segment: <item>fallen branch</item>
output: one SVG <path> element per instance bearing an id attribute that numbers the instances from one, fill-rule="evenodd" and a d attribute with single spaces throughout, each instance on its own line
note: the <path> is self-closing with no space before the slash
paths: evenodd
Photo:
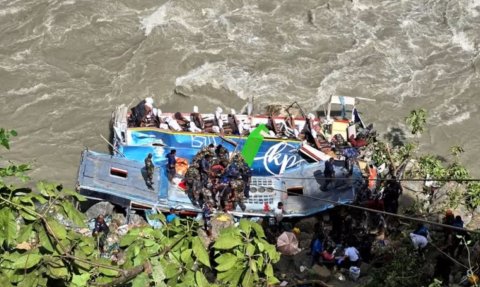
<path id="1" fill-rule="evenodd" d="M 145 261 L 143 265 L 137 266 L 131 269 L 127 270 L 121 270 L 121 276 L 115 278 L 112 282 L 106 283 L 92 283 L 89 285 L 100 287 L 111 287 L 123 285 L 134 278 L 139 274 L 144 271 L 151 272 L 152 269 L 149 261 Z M 174 248 L 180 241 L 184 239 L 187 235 L 185 234 L 179 238 L 172 244 L 166 247 L 163 251 L 156 254 L 150 256 L 150 257 L 161 256 L 166 254 Z"/>

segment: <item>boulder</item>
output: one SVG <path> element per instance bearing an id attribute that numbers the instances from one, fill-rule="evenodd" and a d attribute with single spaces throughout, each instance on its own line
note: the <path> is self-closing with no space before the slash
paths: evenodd
<path id="1" fill-rule="evenodd" d="M 315 217 L 309 217 L 301 219 L 297 224 L 296 222 L 295 227 L 298 227 L 300 230 L 301 234 L 310 233 L 314 232 L 315 230 L 315 226 L 318 222 L 318 219 Z"/>
<path id="2" fill-rule="evenodd" d="M 327 282 L 332 278 L 332 274 L 330 270 L 324 266 L 316 265 L 315 265 L 310 269 L 309 276 L 312 279 L 316 279 L 321 280 L 325 282 Z"/>
<path id="3" fill-rule="evenodd" d="M 360 268 L 362 276 L 366 274 L 368 274 L 368 273 L 371 269 L 371 265 L 367 263 L 363 262 L 362 262 L 360 266 Z"/>
<path id="4" fill-rule="evenodd" d="M 90 207 L 85 213 L 88 219 L 94 219 L 98 217 L 100 215 L 106 216 L 108 215 L 112 215 L 114 209 L 114 205 L 109 202 L 105 201 L 104 201 L 97 203 Z"/>
<path id="5" fill-rule="evenodd" d="M 148 225 L 148 224 L 145 219 L 141 216 L 137 214 L 131 214 L 129 220 L 129 224 L 133 226 L 141 226 Z"/>
<path id="6" fill-rule="evenodd" d="M 296 271 L 300 270 L 300 268 L 301 266 L 310 267 L 312 259 L 311 260 L 311 255 L 308 254 L 309 250 L 301 250 L 300 252 L 293 256 L 293 265 Z M 292 266 L 289 267 L 292 268 Z"/>
<path id="7" fill-rule="evenodd" d="M 289 256 L 283 255 L 279 258 L 281 259 L 275 264 L 275 268 L 276 272 L 283 274 L 285 274 L 293 272 L 295 273 L 299 271 L 297 270 L 299 269 L 293 270 L 292 266 L 294 265 L 294 256 Z"/>
<path id="8" fill-rule="evenodd" d="M 119 225 L 117 226 L 123 225 L 127 223 L 126 221 L 126 217 L 121 213 L 113 213 L 112 216 L 112 222 L 115 222 Z"/>
<path id="9" fill-rule="evenodd" d="M 224 229 L 233 225 L 234 223 L 234 219 L 232 215 L 227 213 L 217 213 L 219 214 L 215 214 L 211 220 L 211 234 L 212 240 L 215 240 L 219 235 L 222 229 Z"/>

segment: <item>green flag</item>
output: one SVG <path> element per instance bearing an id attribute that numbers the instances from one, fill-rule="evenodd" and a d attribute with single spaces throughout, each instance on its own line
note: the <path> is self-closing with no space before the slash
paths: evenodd
<path id="1" fill-rule="evenodd" d="M 268 130 L 265 125 L 266 124 L 261 124 L 253 130 L 248 137 L 243 148 L 241 152 L 242 155 L 249 167 L 251 167 L 254 161 L 254 159 L 259 150 L 264 138 L 261 134 L 261 131 L 268 132 Z"/>

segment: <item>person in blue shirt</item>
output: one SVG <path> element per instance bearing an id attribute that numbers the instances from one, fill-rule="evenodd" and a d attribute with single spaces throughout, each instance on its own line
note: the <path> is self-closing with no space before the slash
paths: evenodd
<path id="1" fill-rule="evenodd" d="M 211 155 L 209 154 L 207 154 L 201 159 L 200 164 L 200 174 L 202 183 L 204 187 L 206 187 L 208 182 L 209 175 L 210 169 L 210 165 Z"/>
<path id="2" fill-rule="evenodd" d="M 176 215 L 175 210 L 174 208 L 170 208 L 170 212 L 167 216 L 166 218 L 166 222 L 169 223 L 173 222 L 178 216 Z"/>
<path id="3" fill-rule="evenodd" d="M 167 153 L 167 164 L 168 180 L 171 182 L 176 173 L 175 167 L 176 161 L 175 154 L 176 156 L 176 150 L 174 149 L 172 149 L 168 155 Z"/>

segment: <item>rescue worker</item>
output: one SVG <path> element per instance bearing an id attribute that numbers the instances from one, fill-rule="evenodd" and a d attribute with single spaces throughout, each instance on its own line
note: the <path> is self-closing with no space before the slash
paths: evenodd
<path id="1" fill-rule="evenodd" d="M 172 149 L 168 155 L 167 153 L 167 165 L 168 179 L 172 184 L 172 181 L 176 173 L 175 164 L 176 166 L 176 160 L 175 156 L 176 154 L 176 150 L 174 149 Z"/>
<path id="2" fill-rule="evenodd" d="M 206 202 L 203 207 L 202 212 L 203 219 L 204 223 L 204 229 L 207 234 L 207 236 L 211 236 L 211 218 L 213 214 L 213 207 L 211 203 L 210 202 Z"/>
<path id="3" fill-rule="evenodd" d="M 220 144 L 215 148 L 215 154 L 217 158 L 222 159 L 227 159 L 227 161 L 229 157 L 229 153 L 227 149 Z"/>
<path id="4" fill-rule="evenodd" d="M 217 161 L 219 160 L 214 160 L 212 165 L 211 170 L 210 168 L 212 178 L 217 179 L 221 177 L 224 172 L 225 169 L 228 164 L 227 163 L 225 160 Z"/>
<path id="5" fill-rule="evenodd" d="M 321 191 L 327 191 L 328 189 L 328 185 L 333 182 L 333 178 L 335 177 L 334 162 L 334 158 L 332 157 L 327 161 L 325 161 L 324 173 L 325 181 L 325 185 L 321 187 Z"/>
<path id="6" fill-rule="evenodd" d="M 250 182 L 252 175 L 251 169 L 245 161 L 243 157 L 240 157 L 241 161 L 240 162 L 240 174 L 243 181 L 244 191 L 243 191 L 245 198 L 249 199 L 250 183 Z"/>
<path id="7" fill-rule="evenodd" d="M 199 197 L 198 201 L 202 203 L 208 203 L 206 202 L 214 203 L 213 197 L 212 196 L 212 192 L 210 188 L 203 187 L 200 191 L 201 191 L 200 193 L 201 197 Z"/>
<path id="8" fill-rule="evenodd" d="M 152 153 L 149 153 L 145 159 L 145 167 L 147 176 L 146 181 L 146 183 L 149 188 L 153 186 L 154 182 L 153 184 L 154 165 L 152 159 L 153 156 Z"/>
<path id="9" fill-rule="evenodd" d="M 98 215 L 98 216 L 95 220 L 95 225 L 92 234 L 95 237 L 97 237 L 98 247 L 101 253 L 105 252 L 104 247 L 106 242 L 107 236 L 109 232 L 109 228 L 104 219 L 104 215 Z"/>
<path id="10" fill-rule="evenodd" d="M 201 159 L 200 164 L 200 168 L 199 168 L 201 179 L 202 185 L 206 187 L 208 181 L 210 169 L 210 163 L 211 155 L 208 153 Z"/>
<path id="11" fill-rule="evenodd" d="M 377 173 L 377 169 L 371 162 L 368 167 L 368 187 L 372 192 L 375 190 L 377 183 L 377 177 L 378 171 Z"/>
<path id="12" fill-rule="evenodd" d="M 238 203 L 242 211 L 246 211 L 246 207 L 244 201 L 245 197 L 244 195 L 244 191 L 243 180 L 241 179 L 234 179 L 230 181 L 232 191 L 234 194 L 233 210 L 235 210 Z"/>
<path id="13" fill-rule="evenodd" d="M 190 199 L 194 205 L 198 205 L 197 198 L 198 200 L 199 194 L 199 190 L 201 187 L 201 178 L 200 173 L 198 167 L 199 167 L 198 163 L 192 163 L 194 164 L 190 165 L 186 172 L 185 177 L 187 188 L 187 194 Z"/>
<path id="14" fill-rule="evenodd" d="M 385 208 L 385 211 L 393 213 L 397 213 L 398 211 L 399 201 L 398 203 L 399 198 L 403 191 L 401 184 L 397 181 L 395 176 L 393 176 L 391 181 L 389 181 L 385 189 L 384 188 L 383 196 Z"/>

